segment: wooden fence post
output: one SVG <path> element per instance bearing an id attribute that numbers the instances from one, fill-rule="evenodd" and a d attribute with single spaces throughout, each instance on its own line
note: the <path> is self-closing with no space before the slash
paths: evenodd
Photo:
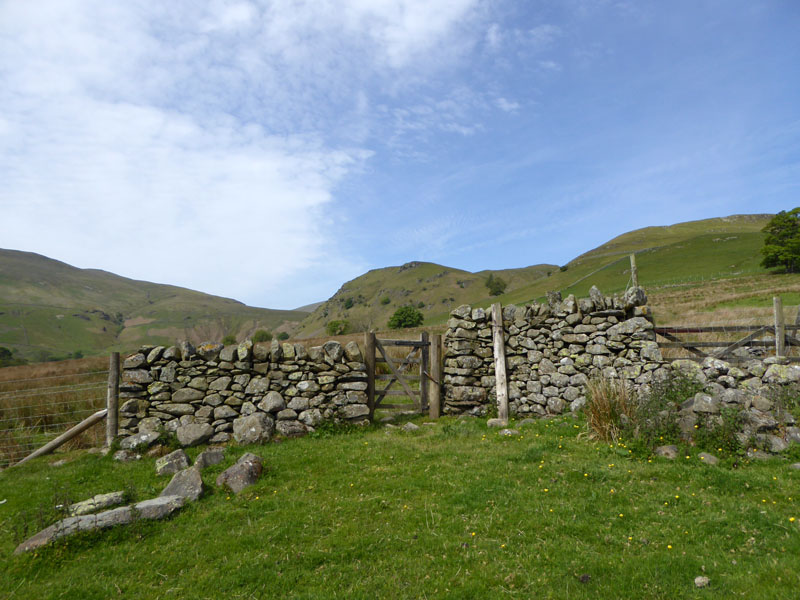
<path id="1" fill-rule="evenodd" d="M 776 357 L 782 357 L 785 355 L 785 331 L 782 301 L 780 296 L 773 297 L 774 319 L 775 337 Z"/>
<path id="2" fill-rule="evenodd" d="M 504 342 L 504 333 L 502 309 L 500 303 L 496 303 L 492 305 L 492 321 L 494 360 L 496 384 L 496 389 L 498 409 L 498 417 L 507 425 L 509 415 L 508 396 L 505 353 Z"/>
<path id="3" fill-rule="evenodd" d="M 106 439 L 106 448 L 111 445 L 118 434 L 118 415 L 119 393 L 120 367 L 120 354 L 117 352 L 113 352 L 110 357 L 107 391 Z"/>
<path id="4" fill-rule="evenodd" d="M 367 390 L 369 413 L 369 418 L 371 422 L 374 416 L 375 404 L 375 335 L 373 331 L 365 332 L 364 342 L 365 350 L 365 361 L 367 372 Z"/>
<path id="5" fill-rule="evenodd" d="M 422 332 L 419 340 L 425 344 L 421 347 L 420 358 L 420 369 L 419 367 L 420 378 L 419 382 L 420 388 L 420 413 L 423 414 L 429 410 L 429 388 L 428 381 L 430 369 L 430 337 L 428 332 Z"/>
<path id="6" fill-rule="evenodd" d="M 441 414 L 442 371 L 442 334 L 434 334 L 431 338 L 430 367 L 429 370 L 430 375 L 429 380 L 429 418 L 438 419 Z"/>
<path id="7" fill-rule="evenodd" d="M 635 254 L 631 253 L 630 256 L 631 275 L 632 283 L 632 287 L 639 287 L 638 276 L 638 271 L 636 263 Z"/>

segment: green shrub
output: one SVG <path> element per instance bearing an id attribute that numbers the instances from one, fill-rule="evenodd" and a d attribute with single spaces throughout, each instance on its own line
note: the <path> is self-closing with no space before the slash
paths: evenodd
<path id="1" fill-rule="evenodd" d="M 253 342 L 256 343 L 271 341 L 273 337 L 271 333 L 263 329 L 259 329 L 253 334 L 252 339 Z"/>
<path id="2" fill-rule="evenodd" d="M 568 270 L 568 265 L 562 265 L 564 266 L 560 266 L 559 269 L 562 272 L 564 272 Z"/>
<path id="3" fill-rule="evenodd" d="M 344 302 L 344 308 L 347 309 L 351 309 L 354 304 L 354 300 L 352 297 L 348 297 Z"/>
<path id="4" fill-rule="evenodd" d="M 282 341 L 289 339 L 290 335 L 286 332 L 280 332 L 277 336 L 277 340 Z"/>
<path id="5" fill-rule="evenodd" d="M 412 306 L 404 306 L 397 309 L 388 322 L 388 326 L 393 329 L 416 327 L 422 325 L 424 318 L 421 312 L 416 308 Z"/>
<path id="6" fill-rule="evenodd" d="M 222 338 L 221 343 L 226 346 L 229 345 L 237 344 L 237 340 L 234 334 L 229 334 Z"/>
<path id="7" fill-rule="evenodd" d="M 425 307 L 425 303 L 423 301 L 419 301 L 417 304 L 417 308 L 421 309 Z"/>
<path id="8" fill-rule="evenodd" d="M 392 300 L 388 297 L 390 296 L 385 296 L 379 300 L 382 305 L 388 305 L 391 301 Z"/>
<path id="9" fill-rule="evenodd" d="M 347 320 L 334 320 L 326 323 L 326 333 L 331 336 L 338 335 L 342 335 L 348 332 L 350 325 Z"/>
<path id="10" fill-rule="evenodd" d="M 699 448 L 715 454 L 721 454 L 725 456 L 730 456 L 742 454 L 744 449 L 736 434 L 741 431 L 743 423 L 743 414 L 737 407 L 722 407 L 720 415 L 707 415 L 699 420 L 695 426 L 694 437 L 695 445 Z"/>
<path id="11" fill-rule="evenodd" d="M 491 296 L 497 296 L 503 294 L 507 286 L 506 282 L 499 277 L 495 277 L 491 273 L 485 283 L 485 284 Z"/>

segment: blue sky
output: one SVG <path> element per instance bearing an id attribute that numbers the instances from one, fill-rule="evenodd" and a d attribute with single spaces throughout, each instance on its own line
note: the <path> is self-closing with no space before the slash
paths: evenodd
<path id="1" fill-rule="evenodd" d="M 619 234 L 640 227 L 742 213 L 776 212 L 800 204 L 800 4 L 792 0 L 647 1 L 571 0 L 517 2 L 469 0 L 327 0 L 116 2 L 105 0 L 0 0 L 0 247 L 37 252 L 82 267 L 100 268 L 129 277 L 184 286 L 270 308 L 290 308 L 330 297 L 342 283 L 372 269 L 422 259 L 472 271 L 548 263 L 561 264 Z"/>

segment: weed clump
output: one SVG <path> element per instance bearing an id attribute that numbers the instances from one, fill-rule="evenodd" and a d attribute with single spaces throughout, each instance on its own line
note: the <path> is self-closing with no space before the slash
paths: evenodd
<path id="1" fill-rule="evenodd" d="M 631 428 L 632 420 L 636 419 L 637 406 L 634 392 L 622 381 L 613 379 L 601 378 L 594 378 L 587 383 L 587 399 L 586 410 L 589 427 L 595 437 L 603 441 L 615 443 L 622 437 L 623 432 Z"/>
<path id="2" fill-rule="evenodd" d="M 624 381 L 599 378 L 591 379 L 587 386 L 587 403 L 585 411 L 592 436 L 605 442 L 618 443 L 625 441 L 625 447 L 638 455 L 650 455 L 657 446 L 672 444 L 690 444 L 700 449 L 725 455 L 739 455 L 744 450 L 740 438 L 743 422 L 743 414 L 735 407 L 723 407 L 719 415 L 706 415 L 700 418 L 688 433 L 681 429 L 681 408 L 683 403 L 702 390 L 701 384 L 681 374 L 671 374 L 667 379 L 653 384 L 647 392 L 636 394 Z"/>

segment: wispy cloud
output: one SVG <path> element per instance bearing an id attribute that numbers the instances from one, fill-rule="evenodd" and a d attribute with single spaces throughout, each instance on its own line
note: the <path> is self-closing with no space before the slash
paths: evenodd
<path id="1" fill-rule="evenodd" d="M 4 83 L 0 91 L 0 197 L 2 246 L 40 252 L 80 266 L 101 267 L 128 276 L 183 285 L 260 304 L 290 306 L 294 301 L 285 286 L 297 272 L 311 273 L 319 296 L 364 265 L 357 257 L 348 260 L 337 244 L 335 211 L 329 211 L 336 187 L 351 173 L 360 171 L 373 152 L 363 144 L 369 136 L 371 102 L 364 90 L 377 79 L 391 82 L 422 69 L 439 69 L 458 52 L 458 44 L 449 44 L 476 7 L 472 0 L 436 4 L 412 0 L 396 2 L 336 1 L 210 2 L 202 5 L 44 1 L 35 4 L 15 3 L 0 4 L 0 70 Z M 438 122 L 438 128 L 468 135 L 472 128 L 447 99 L 434 101 L 427 107 L 412 106 L 394 113 L 401 129 Z"/>

